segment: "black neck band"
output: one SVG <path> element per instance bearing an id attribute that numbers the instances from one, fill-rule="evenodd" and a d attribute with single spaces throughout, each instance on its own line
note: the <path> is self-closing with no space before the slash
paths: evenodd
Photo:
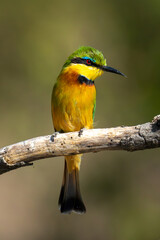
<path id="1" fill-rule="evenodd" d="M 78 80 L 80 84 L 86 83 L 84 84 L 88 85 L 94 85 L 94 81 L 90 80 L 84 76 L 83 75 L 79 75 Z"/>

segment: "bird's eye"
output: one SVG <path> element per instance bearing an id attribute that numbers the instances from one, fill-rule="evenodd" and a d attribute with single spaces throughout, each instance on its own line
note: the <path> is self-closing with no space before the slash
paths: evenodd
<path id="1" fill-rule="evenodd" d="M 91 65 L 91 60 L 89 59 L 87 59 L 86 62 L 88 65 Z"/>

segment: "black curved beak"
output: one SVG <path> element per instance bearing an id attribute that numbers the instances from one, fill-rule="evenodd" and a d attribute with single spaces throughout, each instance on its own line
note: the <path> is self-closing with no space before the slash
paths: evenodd
<path id="1" fill-rule="evenodd" d="M 126 75 L 122 73 L 118 70 L 108 66 L 102 66 L 102 70 L 105 71 L 110 72 L 121 75 L 125 77 L 128 77 Z"/>

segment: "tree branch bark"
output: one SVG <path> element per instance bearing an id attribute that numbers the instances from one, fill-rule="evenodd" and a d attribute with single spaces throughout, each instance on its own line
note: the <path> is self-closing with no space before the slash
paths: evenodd
<path id="1" fill-rule="evenodd" d="M 143 150 L 151 148 L 156 148 L 160 147 L 160 115 L 156 115 L 152 121 L 147 123 L 135 126 L 124 126 L 112 128 L 84 130 L 79 132 L 75 132 L 56 134 L 45 136 L 38 137 L 27 140 L 8 146 L 4 147 L 0 149 L 0 174 L 7 172 L 11 170 L 26 166 L 31 165 L 33 161 L 45 158 L 68 155 L 84 153 L 91 152 L 98 152 L 104 150 L 121 150 L 132 151 Z"/>

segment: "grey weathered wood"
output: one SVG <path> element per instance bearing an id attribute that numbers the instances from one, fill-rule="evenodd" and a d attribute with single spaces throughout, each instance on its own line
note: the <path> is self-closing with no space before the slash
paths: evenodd
<path id="1" fill-rule="evenodd" d="M 77 132 L 65 133 L 57 134 L 56 136 L 52 135 L 38 137 L 27 140 L 8 146 L 4 147 L 0 149 L 0 174 L 4 173 L 11 170 L 21 167 L 31 165 L 33 161 L 45 158 L 60 156 L 83 153 L 92 152 L 96 152 L 104 150 L 123 150 L 132 151 L 141 150 L 160 147 L 160 115 L 157 115 L 152 122 L 147 123 L 135 126 L 127 126 L 112 128 L 84 130 L 81 132 Z"/>

